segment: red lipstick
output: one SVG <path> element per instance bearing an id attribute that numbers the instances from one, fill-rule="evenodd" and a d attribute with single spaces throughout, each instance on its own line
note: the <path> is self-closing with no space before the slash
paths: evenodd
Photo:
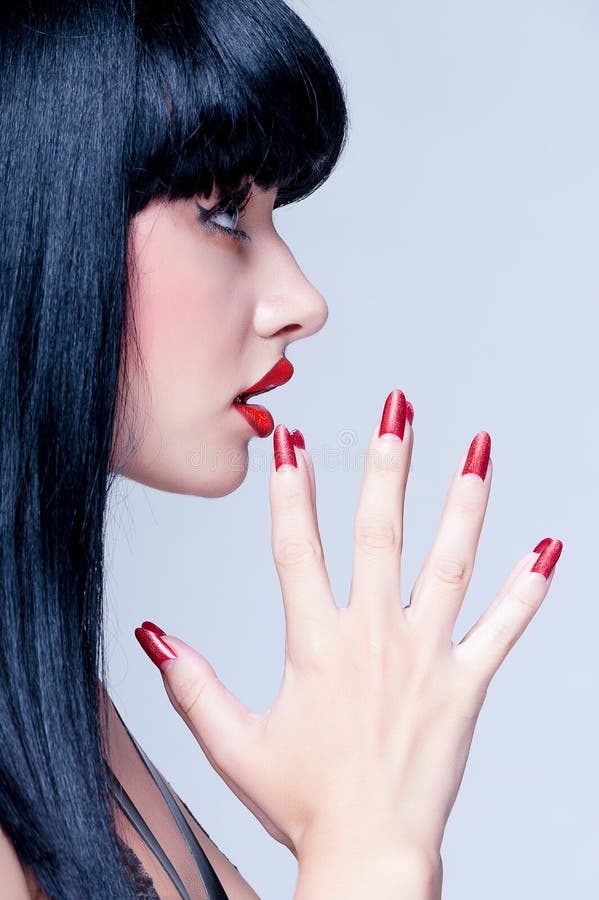
<path id="1" fill-rule="evenodd" d="M 250 397 L 267 392 L 288 382 L 294 373 L 293 365 L 283 356 L 259 381 L 239 394 L 233 403 L 261 438 L 269 436 L 274 431 L 274 421 L 272 415 L 265 407 L 255 404 L 248 404 L 247 401 Z"/>

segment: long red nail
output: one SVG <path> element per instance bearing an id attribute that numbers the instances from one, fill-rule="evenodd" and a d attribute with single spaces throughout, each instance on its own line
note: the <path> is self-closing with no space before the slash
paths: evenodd
<path id="1" fill-rule="evenodd" d="M 463 470 L 461 474 L 476 474 L 484 481 L 486 475 L 490 457 L 491 443 L 491 439 L 488 433 L 483 431 L 478 434 L 471 443 Z"/>
<path id="2" fill-rule="evenodd" d="M 273 436 L 275 465 L 277 471 L 283 465 L 290 465 L 297 468 L 297 463 L 294 446 L 287 428 L 283 425 L 278 425 L 275 429 Z"/>
<path id="3" fill-rule="evenodd" d="M 559 559 L 563 548 L 563 543 L 559 540 L 544 539 L 549 540 L 549 544 L 546 544 L 540 555 L 535 563 L 531 568 L 531 572 L 537 572 L 545 576 L 545 578 L 549 578 Z M 540 546 L 546 542 L 542 541 L 538 546 Z"/>
<path id="4" fill-rule="evenodd" d="M 161 637 L 167 633 L 154 623 L 150 621 L 144 621 L 141 627 L 146 630 L 150 631 Z"/>
<path id="5" fill-rule="evenodd" d="M 408 421 L 412 426 L 414 419 L 414 407 L 410 401 L 406 401 L 406 413 Z"/>
<path id="6" fill-rule="evenodd" d="M 403 440 L 405 429 L 405 425 L 407 414 L 407 404 L 405 396 L 401 390 L 395 389 L 388 396 L 384 406 L 379 433 L 379 437 L 388 434 L 392 434 Z"/>
<path id="7" fill-rule="evenodd" d="M 305 449 L 305 441 L 304 437 L 302 433 L 299 429 L 294 429 L 290 434 L 290 438 L 293 444 L 298 447 Z"/>
<path id="8" fill-rule="evenodd" d="M 155 633 L 142 627 L 135 629 L 135 636 L 143 649 L 155 665 L 160 669 L 167 660 L 176 659 L 177 657 L 170 647 Z"/>

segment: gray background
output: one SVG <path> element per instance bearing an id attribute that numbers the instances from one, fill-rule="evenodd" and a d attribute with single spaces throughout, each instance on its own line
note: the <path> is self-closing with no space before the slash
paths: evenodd
<path id="1" fill-rule="evenodd" d="M 485 607 L 514 561 L 545 535 L 560 536 L 566 545 L 548 600 L 495 678 L 479 721 L 466 773 L 444 841 L 445 900 L 560 900 L 598 897 L 593 860 L 598 845 L 597 631 L 596 418 L 599 168 L 599 12 L 592 0 L 417 2 L 312 0 L 294 5 L 329 48 L 347 86 L 353 123 L 349 147 L 332 180 L 306 202 L 277 213 L 277 225 L 305 270 L 326 296 L 331 314 L 322 333 L 288 348 L 295 379 L 269 398 L 275 421 L 302 428 L 316 465 L 319 516 L 329 571 L 339 606 L 346 603 L 350 577 L 352 524 L 361 481 L 361 457 L 388 390 L 401 386 L 416 406 L 414 462 L 408 493 L 404 585 L 408 593 L 430 542 L 452 470 L 473 435 L 483 427 L 493 435 L 494 485 L 473 583 L 458 624 L 458 640 Z M 210 660 L 226 685 L 252 709 L 267 710 L 278 691 L 283 668 L 284 616 L 278 581 L 271 554 L 268 472 L 272 440 L 250 443 L 250 471 L 240 490 L 218 501 L 166 494 L 123 480 L 114 496 L 107 545 L 111 694 L 133 732 L 225 853 L 265 900 L 293 897 L 296 860 L 270 837 L 218 777 L 166 698 L 160 677 L 134 640 L 133 629 L 146 617 L 192 644 Z"/>

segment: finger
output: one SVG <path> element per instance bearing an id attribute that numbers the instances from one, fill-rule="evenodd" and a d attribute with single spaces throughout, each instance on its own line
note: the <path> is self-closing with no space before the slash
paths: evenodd
<path id="1" fill-rule="evenodd" d="M 425 629 L 443 640 L 451 640 L 452 632 L 470 581 L 489 496 L 492 474 L 490 455 L 491 440 L 487 432 L 481 432 L 472 441 L 467 455 L 461 459 L 452 481 L 433 543 L 425 561 L 411 600 L 409 618 L 413 623 L 423 623 Z"/>
<path id="2" fill-rule="evenodd" d="M 255 772 L 255 766 L 262 754 L 259 747 L 263 717 L 247 709 L 225 686 L 218 678 L 214 669 L 206 659 L 185 642 L 166 633 L 152 622 L 145 622 L 135 632 L 136 637 L 144 650 L 161 671 L 165 688 L 173 706 L 189 727 L 211 764 L 219 773 L 224 772 L 244 789 L 250 788 Z"/>
<path id="3" fill-rule="evenodd" d="M 308 469 L 304 467 L 305 456 L 297 466 L 297 458 L 302 456 L 301 451 L 297 456 L 286 426 L 278 425 L 273 434 L 275 451 L 270 480 L 270 490 L 272 533 L 272 551 L 282 591 L 286 621 L 286 650 L 289 658 L 298 663 L 321 644 L 327 625 L 337 610 L 325 564 L 324 555 L 311 497 L 311 487 Z"/>
<path id="4" fill-rule="evenodd" d="M 368 605 L 380 608 L 383 603 L 391 603 L 401 609 L 400 590 L 400 569 L 403 538 L 403 518 L 405 494 L 413 443 L 412 416 L 402 391 L 394 390 L 387 397 L 382 415 L 371 436 L 359 501 L 354 522 L 354 555 L 348 607 Z"/>
<path id="5" fill-rule="evenodd" d="M 497 606 L 511 589 L 514 584 L 522 572 L 531 567 L 535 558 L 532 553 L 529 553 L 517 563 L 502 584 L 499 591 L 485 612 L 461 639 L 458 644 L 459 645 L 469 638 L 474 632 L 478 628 L 484 623 L 489 615 Z"/>
<path id="6" fill-rule="evenodd" d="M 487 681 L 491 679 L 511 649 L 520 637 L 540 607 L 550 587 L 554 570 L 562 550 L 562 541 L 547 539 L 548 543 L 541 542 L 542 550 L 537 554 L 530 554 L 517 566 L 519 573 L 503 596 L 486 611 L 469 636 L 455 648 L 459 658 L 474 665 Z"/>

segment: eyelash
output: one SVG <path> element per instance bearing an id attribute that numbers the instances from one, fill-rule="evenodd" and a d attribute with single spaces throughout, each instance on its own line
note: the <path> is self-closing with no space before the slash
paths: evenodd
<path id="1" fill-rule="evenodd" d="M 252 196 L 252 191 L 245 188 L 240 191 L 221 201 L 215 206 L 210 209 L 204 208 L 201 204 L 197 203 L 199 218 L 202 225 L 210 231 L 223 233 L 236 240 L 250 240 L 250 236 L 244 230 L 228 228 L 213 221 L 212 217 L 220 213 L 226 212 L 233 208 L 237 216 L 237 222 L 241 219 L 246 208 Z"/>

